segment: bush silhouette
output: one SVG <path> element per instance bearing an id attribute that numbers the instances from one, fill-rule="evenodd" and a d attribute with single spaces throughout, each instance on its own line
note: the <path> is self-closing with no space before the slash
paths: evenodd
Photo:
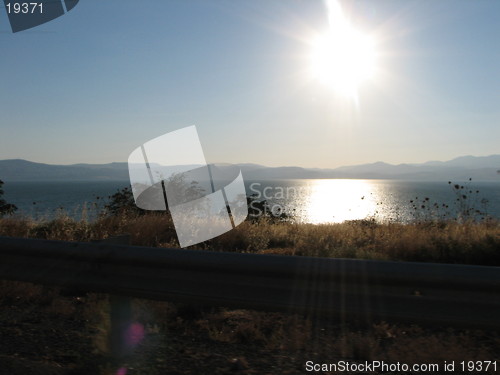
<path id="1" fill-rule="evenodd" d="M 149 187 L 150 193 L 146 199 L 150 199 L 153 207 L 156 200 L 159 205 L 157 206 L 165 205 L 167 209 L 166 212 L 169 212 L 168 202 L 164 198 L 164 186 L 168 186 L 168 193 L 166 193 L 177 201 L 184 199 L 188 201 L 199 198 L 203 192 L 202 188 L 198 186 L 198 183 L 194 181 L 187 183 L 183 174 L 182 173 L 171 176 L 167 179 L 164 184 L 157 184 Z M 142 209 L 138 207 L 135 201 L 131 187 L 126 187 L 109 197 L 109 203 L 104 206 L 105 214 L 113 216 L 127 214 L 143 215 L 149 211 L 158 212 L 165 212 L 165 211 L 153 209 L 149 210 Z"/>
<path id="2" fill-rule="evenodd" d="M 17 206 L 13 204 L 8 203 L 3 199 L 2 199 L 4 192 L 2 188 L 4 184 L 4 183 L 1 179 L 0 182 L 0 217 L 1 217 L 5 215 L 9 215 L 13 213 L 17 210 Z"/>

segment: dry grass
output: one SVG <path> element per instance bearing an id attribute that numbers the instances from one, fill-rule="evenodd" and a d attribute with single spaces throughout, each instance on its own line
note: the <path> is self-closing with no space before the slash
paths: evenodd
<path id="1" fill-rule="evenodd" d="M 479 223 L 433 222 L 409 224 L 379 223 L 369 220 L 361 220 L 335 224 L 324 224 L 320 225 L 289 223 L 275 223 L 263 219 L 257 222 L 244 222 L 233 230 L 195 247 L 209 250 L 264 253 L 287 255 L 391 260 L 494 265 L 500 265 L 500 223 L 491 221 Z M 75 221 L 65 216 L 46 222 L 35 222 L 28 219 L 0 218 L 0 235 L 16 237 L 38 238 L 71 241 L 89 241 L 126 233 L 131 234 L 131 243 L 135 245 L 159 247 L 179 247 L 171 218 L 167 215 L 150 214 L 141 216 L 125 215 L 117 217 L 104 217 L 92 223 L 81 221 Z"/>

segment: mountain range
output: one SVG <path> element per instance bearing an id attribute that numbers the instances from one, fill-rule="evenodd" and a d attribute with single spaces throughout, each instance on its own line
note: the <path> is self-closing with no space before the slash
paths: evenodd
<path id="1" fill-rule="evenodd" d="M 447 161 L 430 161 L 419 164 L 401 164 L 395 165 L 382 162 L 350 166 L 346 166 L 333 169 L 307 168 L 293 166 L 283 167 L 271 167 L 255 164 L 237 164 L 246 180 L 300 179 L 337 178 L 372 179 L 388 179 L 438 181 L 445 180 L 464 181 L 470 178 L 476 181 L 500 181 L 500 155 L 491 155 L 489 156 L 463 156 Z M 127 162 L 119 162 L 104 164 L 87 164 L 57 165 L 38 163 L 20 159 L 10 159 L 8 160 L 0 160 L 0 179 L 6 182 L 15 181 L 125 181 L 129 179 Z M 214 164 L 218 168 L 225 168 L 225 164 Z"/>

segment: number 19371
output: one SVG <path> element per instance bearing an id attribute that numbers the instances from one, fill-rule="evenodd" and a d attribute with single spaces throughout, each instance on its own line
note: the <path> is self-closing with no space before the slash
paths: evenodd
<path id="1" fill-rule="evenodd" d="M 461 371 L 476 372 L 489 371 L 487 370 L 491 368 L 495 373 L 497 370 L 497 361 L 464 361 L 460 362 L 461 367 Z"/>
<path id="2" fill-rule="evenodd" d="M 17 3 L 7 3 L 6 5 L 7 13 L 12 14 L 10 13 L 17 14 L 32 14 L 37 13 L 42 14 L 43 12 L 43 3 L 31 2 L 30 3 L 26 2 L 21 3 L 15 2 Z"/>

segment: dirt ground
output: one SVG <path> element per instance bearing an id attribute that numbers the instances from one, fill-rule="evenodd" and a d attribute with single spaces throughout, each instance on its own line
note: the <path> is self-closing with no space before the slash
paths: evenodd
<path id="1" fill-rule="evenodd" d="M 369 327 L 344 326 L 334 322 L 317 321 L 291 315 L 211 307 L 198 307 L 142 300 L 133 300 L 130 319 L 131 333 L 128 352 L 120 356 L 114 355 L 109 339 L 111 328 L 109 296 L 98 294 L 73 295 L 54 288 L 5 281 L 1 283 L 0 306 L 0 374 L 21 375 L 79 375 L 192 374 L 299 374 L 315 373 L 306 370 L 306 362 L 323 363 L 378 361 L 416 363 L 443 363 L 447 361 L 496 360 L 500 372 L 500 334 L 496 332 L 469 331 L 450 328 L 426 328 L 378 322 Z M 377 373 L 399 373 L 390 371 Z"/>

